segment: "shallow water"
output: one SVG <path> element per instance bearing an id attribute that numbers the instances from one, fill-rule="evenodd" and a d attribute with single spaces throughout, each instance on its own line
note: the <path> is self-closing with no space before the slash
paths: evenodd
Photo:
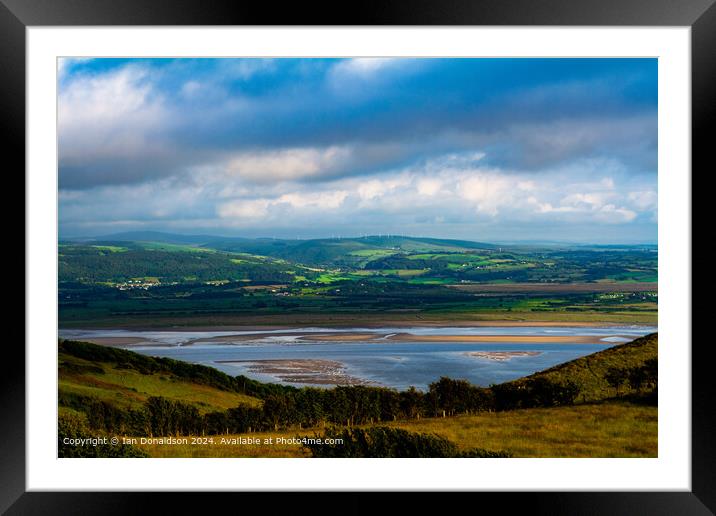
<path id="1" fill-rule="evenodd" d="M 274 359 L 317 359 L 338 361 L 344 364 L 346 375 L 362 378 L 383 386 L 405 389 L 412 385 L 420 389 L 426 389 L 428 384 L 443 376 L 466 379 L 477 385 L 486 385 L 512 380 L 603 349 L 622 342 L 656 331 L 656 327 L 640 326 L 594 327 L 482 327 L 357 328 L 291 328 L 267 331 L 221 332 L 134 331 L 118 330 L 60 330 L 60 338 L 76 339 L 106 337 L 139 337 L 152 341 L 145 344 L 126 347 L 140 353 L 209 365 L 232 375 L 242 374 L 263 381 L 286 383 L 273 376 L 248 371 L 248 363 L 220 363 L 216 361 L 248 361 Z M 297 341 L 295 336 L 275 335 L 290 332 L 311 333 L 342 332 L 359 333 L 370 332 L 388 335 L 395 333 L 410 333 L 416 335 L 509 335 L 598 336 L 604 344 L 536 343 L 509 343 L 421 342 L 378 340 L 363 342 L 311 342 L 307 338 Z M 537 356 L 520 356 L 501 361 L 471 356 L 465 353 L 475 351 L 539 351 Z M 258 334 L 255 339 L 232 342 L 210 342 L 219 336 Z"/>

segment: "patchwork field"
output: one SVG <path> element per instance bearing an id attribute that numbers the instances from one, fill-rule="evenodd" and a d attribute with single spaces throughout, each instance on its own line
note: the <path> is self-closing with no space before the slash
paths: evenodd
<path id="1" fill-rule="evenodd" d="M 127 234 L 88 241 L 59 243 L 59 314 L 61 327 L 151 325 L 274 324 L 278 322 L 318 324 L 347 317 L 371 322 L 375 320 L 497 320 L 656 323 L 658 301 L 657 254 L 655 246 L 523 246 L 503 247 L 477 242 L 393 236 L 310 240 L 235 239 L 154 234 L 146 241 L 141 234 Z"/>

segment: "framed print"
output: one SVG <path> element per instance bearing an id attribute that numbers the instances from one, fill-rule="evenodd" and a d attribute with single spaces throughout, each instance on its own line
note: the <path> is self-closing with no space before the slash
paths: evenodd
<path id="1" fill-rule="evenodd" d="M 3 485 L 10 514 L 81 504 L 111 513 L 120 494 L 68 495 L 65 491 L 412 491 L 527 492 L 519 499 L 546 513 L 574 513 L 587 506 L 625 515 L 636 502 L 655 514 L 707 514 L 714 509 L 712 423 L 703 349 L 692 345 L 691 284 L 691 195 L 693 166 L 706 156 L 705 126 L 711 121 L 715 9 L 710 2 L 688 2 L 683 8 L 634 2 L 613 11 L 588 2 L 542 7 L 501 3 L 484 10 L 467 3 L 443 11 L 431 3 L 410 11 L 390 3 L 356 14 L 356 20 L 322 20 L 300 13 L 284 26 L 289 12 L 271 15 L 221 4 L 199 14 L 193 4 L 171 12 L 130 2 L 104 12 L 100 4 L 56 3 L 53 9 L 7 1 L 3 13 L 5 100 L 25 96 L 25 118 L 17 101 L 5 106 L 15 139 L 26 129 L 26 350 L 6 377 Z"/>

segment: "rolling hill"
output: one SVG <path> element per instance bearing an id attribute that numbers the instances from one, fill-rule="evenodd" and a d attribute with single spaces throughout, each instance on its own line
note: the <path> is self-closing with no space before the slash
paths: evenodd
<path id="1" fill-rule="evenodd" d="M 383 251 L 412 253 L 419 252 L 474 252 L 480 250 L 493 250 L 499 247 L 490 244 L 461 240 L 456 240 L 399 236 L 369 236 L 353 238 L 332 238 L 301 240 L 262 238 L 225 237 L 206 235 L 181 235 L 148 231 L 146 232 L 126 232 L 91 238 L 73 239 L 68 241 L 86 244 L 119 245 L 123 243 L 159 243 L 179 245 L 238 253 L 245 253 L 284 259 L 298 263 L 327 266 L 344 265 L 355 265 L 359 260 L 352 258 L 356 252 Z"/>
<path id="2" fill-rule="evenodd" d="M 471 241 L 399 236 L 368 236 L 356 238 L 342 238 L 298 240 L 259 238 L 255 239 L 201 235 L 192 236 L 150 232 L 135 232 L 110 235 L 91 239 L 60 241 L 60 261 L 61 277 L 82 276 L 81 271 L 68 271 L 82 255 L 105 256 L 104 260 L 118 262 L 141 258 L 136 254 L 142 250 L 184 254 L 206 251 L 207 257 L 189 256 L 174 257 L 174 261 L 191 262 L 206 260 L 231 259 L 231 254 L 240 254 L 265 263 L 277 260 L 298 266 L 342 269 L 346 272 L 367 270 L 382 271 L 417 270 L 453 279 L 471 281 L 592 281 L 611 278 L 623 281 L 655 281 L 657 257 L 652 249 L 619 247 L 615 249 L 555 248 L 520 246 L 505 248 L 491 244 Z M 85 268 L 101 266 L 101 260 L 86 264 Z M 119 251 L 131 252 L 120 256 L 113 255 Z M 168 260 L 166 256 L 154 254 L 161 259 Z M 210 251 L 220 257 L 207 256 Z"/>
<path id="3" fill-rule="evenodd" d="M 206 235 L 191 236 L 146 232 L 109 235 L 94 239 L 64 240 L 58 245 L 59 316 L 63 324 L 130 323 L 137 318 L 159 324 L 159 317 L 186 320 L 191 317 L 287 315 L 292 313 L 315 314 L 314 322 L 334 313 L 372 314 L 411 310 L 441 318 L 487 316 L 554 319 L 555 314 L 566 320 L 628 322 L 654 322 L 657 308 L 657 253 L 640 247 L 611 249 L 553 248 L 523 246 L 506 248 L 480 242 L 399 236 L 374 236 L 305 240 L 231 238 Z M 529 289 L 529 285 L 564 285 L 560 291 Z M 470 289 L 476 285 L 492 285 L 489 293 Z M 519 288 L 501 290 L 499 286 L 508 284 Z"/>

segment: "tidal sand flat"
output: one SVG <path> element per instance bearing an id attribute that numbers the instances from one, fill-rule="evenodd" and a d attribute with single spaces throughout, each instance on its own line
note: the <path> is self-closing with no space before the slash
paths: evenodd
<path id="1" fill-rule="evenodd" d="M 476 358 L 497 361 L 504 362 L 516 357 L 523 357 L 536 356 L 541 353 L 537 351 L 477 351 L 475 352 L 466 352 L 465 355 Z"/>
<path id="2" fill-rule="evenodd" d="M 310 359 L 266 359 L 264 360 L 235 360 L 217 361 L 217 363 L 240 365 L 246 364 L 248 372 L 273 376 L 285 382 L 309 385 L 370 385 L 376 383 L 346 374 L 345 367 L 341 362 L 332 360 Z"/>
<path id="3" fill-rule="evenodd" d="M 93 337 L 91 336 L 82 340 L 92 343 L 112 347 L 119 347 L 128 348 L 136 345 L 140 345 L 152 342 L 142 337 Z M 159 345 L 169 346 L 169 344 L 156 343 Z"/>
<path id="4" fill-rule="evenodd" d="M 435 335 L 417 334 L 405 332 L 397 333 L 369 332 L 355 333 L 351 332 L 331 333 L 301 332 L 283 332 L 277 333 L 261 332 L 263 333 L 235 334 L 216 336 L 200 336 L 173 343 L 138 336 L 124 337 L 97 336 L 89 335 L 81 338 L 86 341 L 97 344 L 118 347 L 131 347 L 144 345 L 167 346 L 177 345 L 186 346 L 209 343 L 242 343 L 260 341 L 269 342 L 270 340 L 286 342 L 290 340 L 313 342 L 367 342 L 377 340 L 390 341 L 429 342 L 455 342 L 477 342 L 542 343 L 595 344 L 602 342 L 622 342 L 630 340 L 622 336 L 603 337 L 599 335 L 518 335 L 507 334 L 499 335 L 451 335 L 445 334 Z"/>
<path id="5" fill-rule="evenodd" d="M 536 343 L 540 342 L 544 343 L 548 342 L 553 343 L 568 343 L 572 344 L 583 343 L 596 344 L 602 341 L 601 337 L 594 335 L 576 335 L 572 336 L 556 335 L 447 335 L 443 336 L 435 335 L 414 335 L 406 333 L 401 333 L 389 336 L 387 340 L 404 341 L 433 342 L 498 342 L 521 343 Z"/>
<path id="6" fill-rule="evenodd" d="M 60 337 L 128 348 L 140 353 L 212 366 L 231 375 L 243 375 L 260 381 L 296 385 L 322 386 L 369 384 L 404 389 L 413 386 L 423 390 L 442 376 L 467 380 L 476 385 L 487 385 L 512 380 L 656 331 L 654 326 L 633 326 L 536 325 L 530 326 L 456 326 L 368 327 L 306 327 L 258 329 L 252 327 L 219 331 L 215 329 L 180 331 L 174 329 L 145 331 L 112 329 L 94 330 L 60 330 Z"/>

